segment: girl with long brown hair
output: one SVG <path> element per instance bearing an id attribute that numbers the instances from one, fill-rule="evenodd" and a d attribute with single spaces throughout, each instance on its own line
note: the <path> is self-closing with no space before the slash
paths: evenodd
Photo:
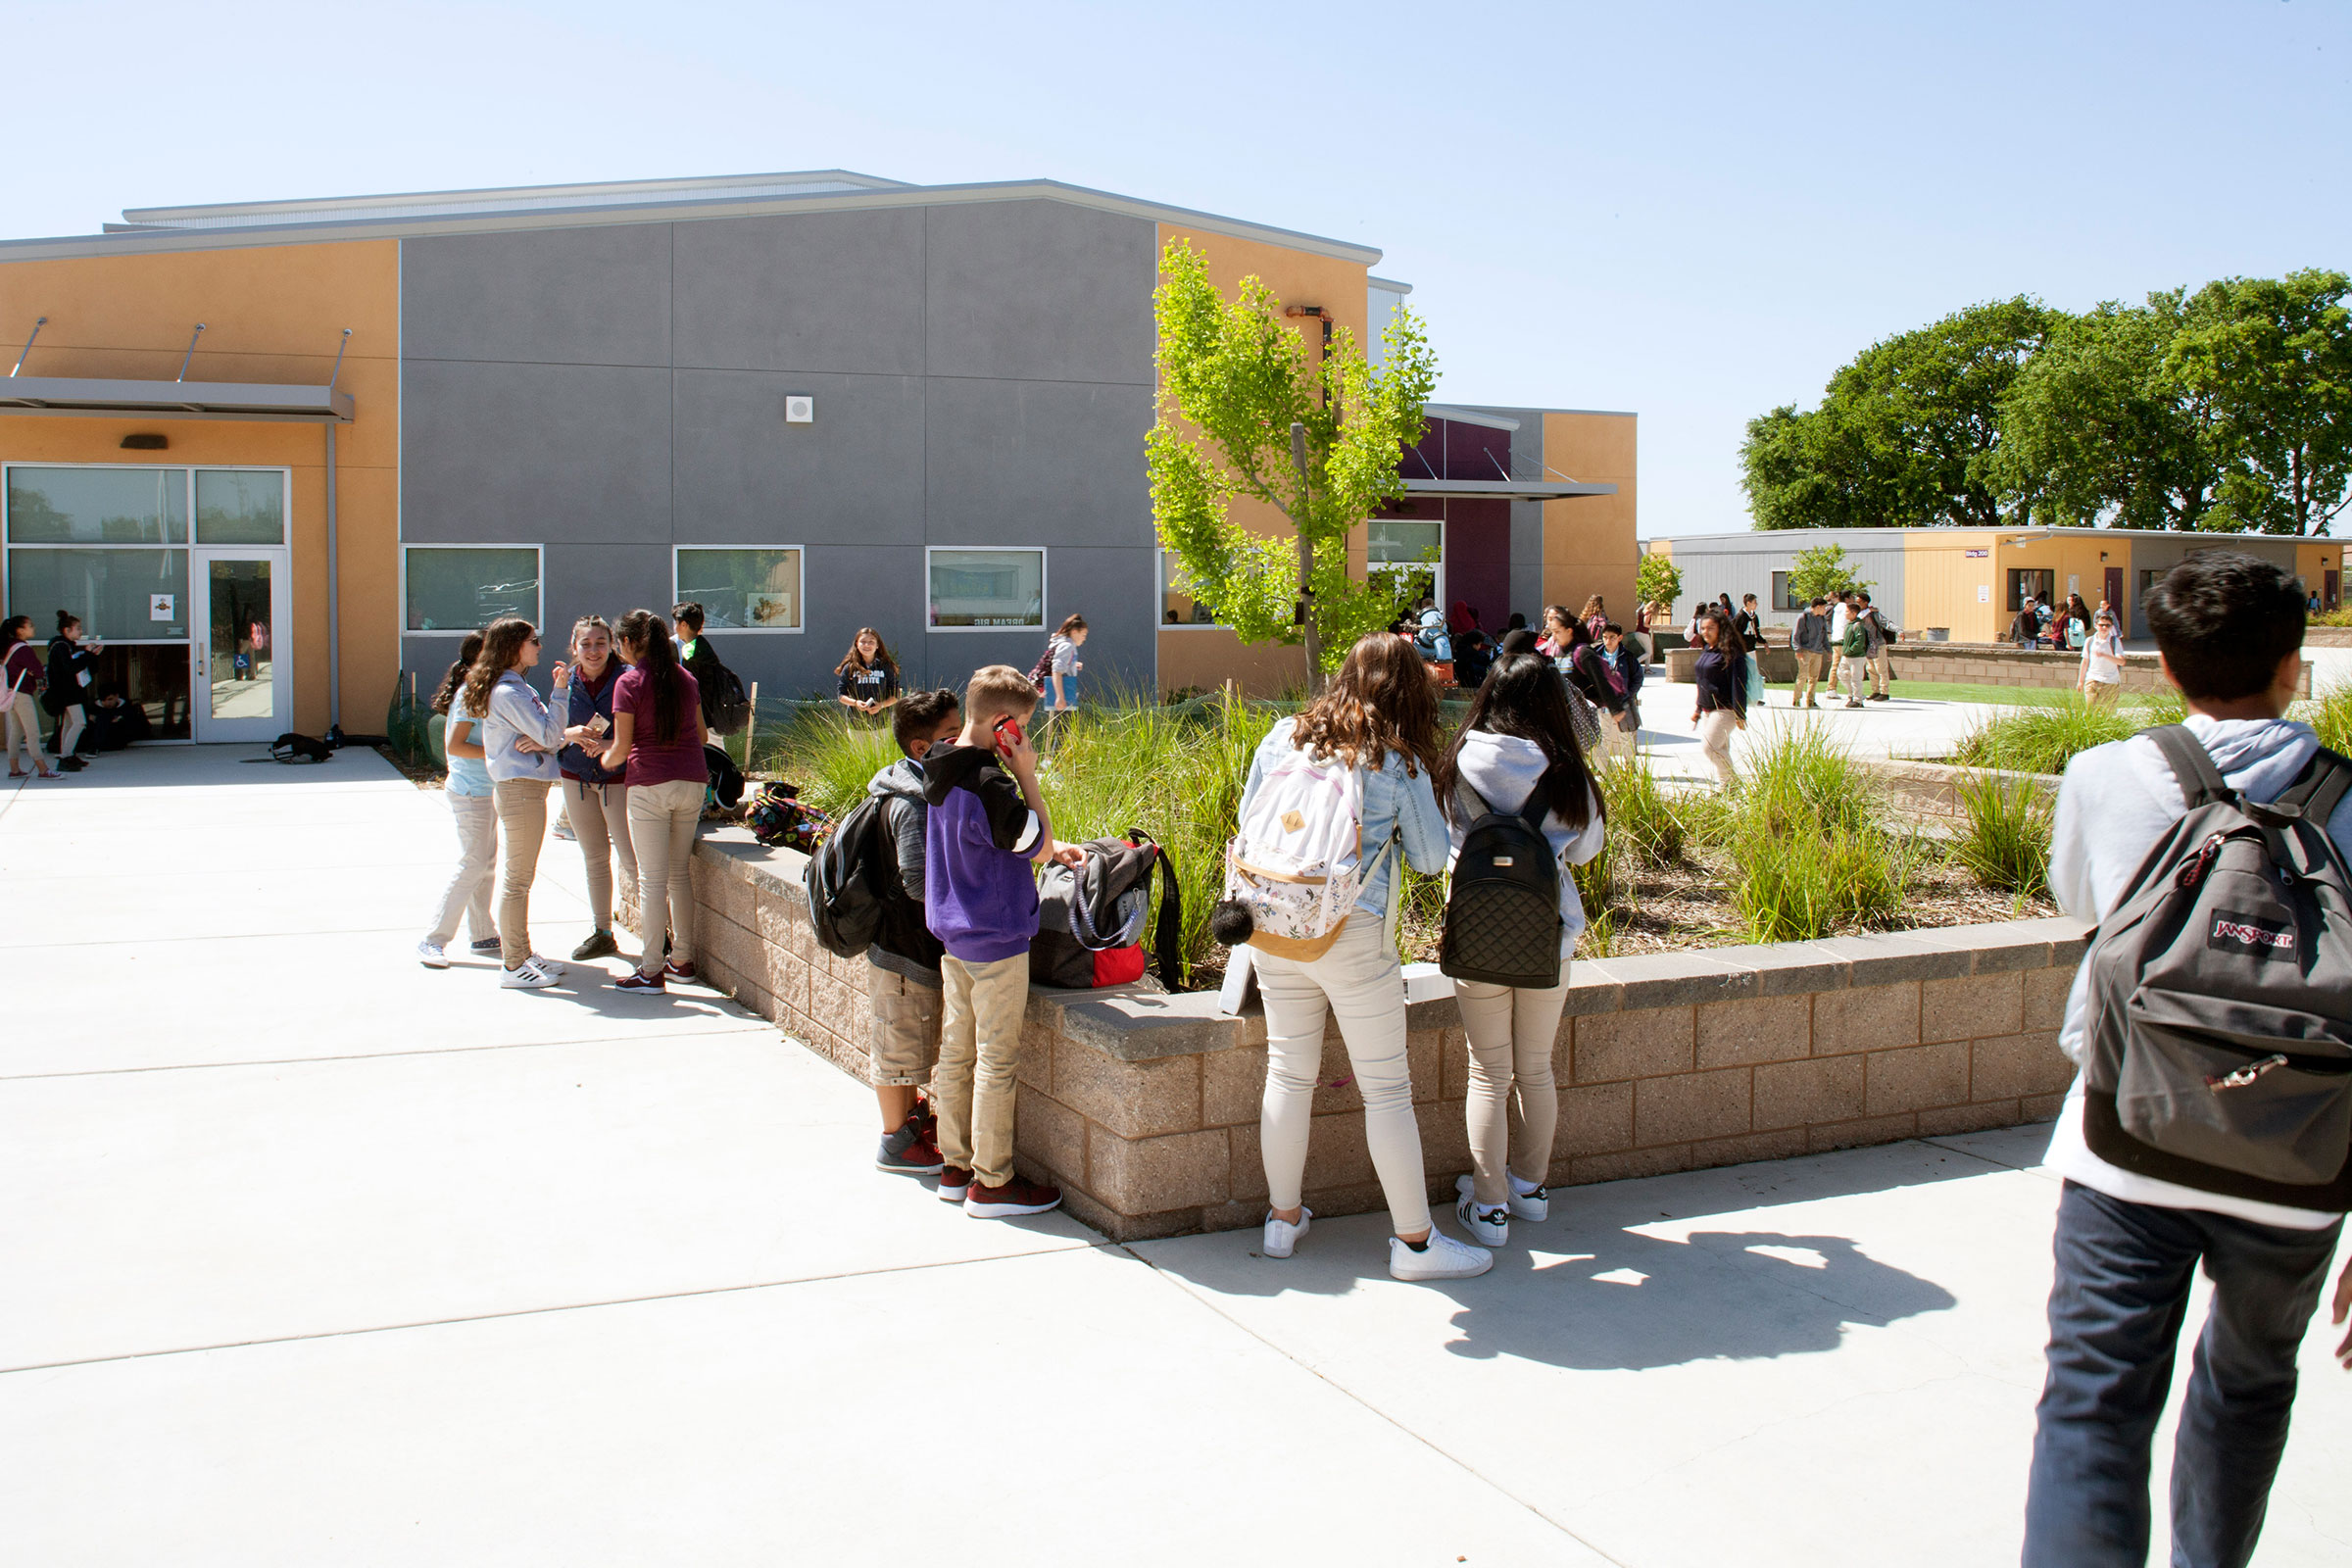
<path id="1" fill-rule="evenodd" d="M 416 948 L 419 962 L 430 969 L 449 967 L 445 950 L 463 919 L 470 931 L 470 950 L 477 955 L 499 954 L 501 944 L 490 905 L 495 880 L 498 837 L 494 786 L 486 768 L 480 716 L 466 705 L 462 688 L 485 642 L 482 631 L 467 633 L 429 707 L 445 718 L 443 749 L 449 765 L 444 788 L 461 849 L 461 859 L 444 891 L 433 924 Z"/>
<path id="2" fill-rule="evenodd" d="M 498 913 L 504 988 L 544 989 L 560 981 L 564 966 L 531 952 L 527 906 L 539 856 L 547 835 L 548 794 L 559 778 L 557 755 L 567 741 L 583 738 L 585 731 L 568 733 L 550 706 L 523 678 L 541 660 L 541 638 L 533 625 L 517 616 L 496 620 L 484 633 L 483 647 L 465 679 L 461 692 L 468 711 L 481 714 L 486 769 L 491 781 L 506 853 Z M 560 662 L 553 667 L 553 686 L 558 702 L 568 708 L 567 668 Z"/>
<path id="3" fill-rule="evenodd" d="M 1360 857 L 1371 867 L 1339 936 L 1317 957 L 1301 960 L 1250 949 L 1267 1016 L 1268 1067 L 1261 1107 L 1261 1149 L 1271 1202 L 1264 1229 L 1265 1255 L 1286 1258 L 1312 1219 L 1300 1200 L 1326 1017 L 1336 1013 L 1363 1102 L 1366 1140 L 1392 1217 L 1391 1273 L 1407 1281 L 1468 1277 L 1492 1267 L 1492 1255 L 1433 1229 L 1406 1052 L 1405 994 L 1391 921 L 1399 857 L 1425 875 L 1443 867 L 1447 854 L 1446 825 L 1431 787 L 1440 751 L 1439 712 L 1432 681 L 1411 643 L 1380 633 L 1358 641 L 1325 691 L 1298 715 L 1277 724 L 1257 750 L 1244 793 L 1243 815 L 1270 768 L 1294 749 L 1338 762 L 1356 772 L 1361 802 Z"/>
<path id="4" fill-rule="evenodd" d="M 626 784 L 621 770 L 605 768 L 595 757 L 612 723 L 612 704 L 623 665 L 612 650 L 612 629 L 603 616 L 587 615 L 575 622 L 569 643 L 573 662 L 568 688 L 567 733 L 583 732 L 589 739 L 566 746 L 560 757 L 564 809 L 582 855 L 594 930 L 570 955 L 574 960 L 584 961 L 620 953 L 613 932 L 614 861 L 625 884 L 634 887 L 639 872 L 628 828 Z"/>
<path id="5" fill-rule="evenodd" d="M 601 761 L 606 768 L 625 768 L 629 832 L 638 866 L 642 951 L 637 970 L 614 984 L 629 994 L 663 995 L 668 980 L 699 981 L 693 958 L 694 907 L 690 858 L 709 775 L 703 752 L 707 735 L 699 686 L 683 665 L 662 617 L 640 608 L 624 615 L 613 633 L 621 655 L 631 665 L 617 680 L 612 703 L 612 728 Z"/>
<path id="6" fill-rule="evenodd" d="M 901 698 L 899 666 L 876 629 L 870 626 L 860 628 L 835 673 L 839 678 L 838 700 L 846 709 L 869 714 L 879 713 L 895 705 Z"/>

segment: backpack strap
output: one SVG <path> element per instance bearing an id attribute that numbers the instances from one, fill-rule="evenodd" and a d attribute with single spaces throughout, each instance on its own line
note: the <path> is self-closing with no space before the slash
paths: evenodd
<path id="1" fill-rule="evenodd" d="M 1159 902 L 1155 917 L 1154 942 L 1157 968 L 1163 986 L 1172 994 L 1179 989 L 1181 977 L 1181 894 L 1177 878 L 1163 847 L 1146 831 L 1133 827 L 1125 834 L 1129 844 L 1150 847 L 1152 853 L 1147 877 L 1159 877 Z"/>
<path id="2" fill-rule="evenodd" d="M 2323 746 L 2317 749 L 2293 783 L 2276 799 L 2279 803 L 2299 808 L 2304 818 L 2324 833 L 2348 791 L 2352 791 L 2352 761 Z"/>
<path id="3" fill-rule="evenodd" d="M 1544 819 L 1548 814 L 1548 808 L 1544 802 L 1544 781 L 1542 777 L 1518 809 L 1516 814 L 1528 823 L 1539 836 L 1543 836 Z"/>
<path id="4" fill-rule="evenodd" d="M 2235 796 L 2213 763 L 2205 747 L 2185 725 L 2163 725 L 2142 732 L 2156 744 L 2181 787 L 2189 811 L 2213 803 L 2234 803 Z"/>

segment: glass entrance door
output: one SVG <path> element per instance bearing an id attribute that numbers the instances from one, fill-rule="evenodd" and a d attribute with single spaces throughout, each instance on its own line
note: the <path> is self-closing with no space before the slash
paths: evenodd
<path id="1" fill-rule="evenodd" d="M 196 741 L 270 741 L 291 728 L 292 693 L 290 651 L 285 645 L 289 592 L 286 551 L 196 550 L 189 584 L 198 601 L 192 665 Z"/>

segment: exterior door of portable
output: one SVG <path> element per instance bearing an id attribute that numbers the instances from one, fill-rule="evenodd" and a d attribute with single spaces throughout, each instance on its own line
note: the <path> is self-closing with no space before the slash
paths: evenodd
<path id="1" fill-rule="evenodd" d="M 287 550 L 225 547 L 194 550 L 189 580 L 198 612 L 191 626 L 194 739 L 200 743 L 270 741 L 292 727 L 292 673 L 289 642 L 290 575 Z"/>
<path id="2" fill-rule="evenodd" d="M 2325 609 L 2331 611 L 2337 608 L 2340 602 L 2341 580 L 2341 572 L 2337 569 L 2325 569 L 2323 573 L 2323 603 Z"/>
<path id="3" fill-rule="evenodd" d="M 2129 606 L 2125 596 L 2126 573 L 2123 567 L 2109 566 L 2104 571 L 2103 596 L 2117 616 L 2117 631 L 2119 636 L 2128 637 L 2132 635 L 2130 621 Z"/>

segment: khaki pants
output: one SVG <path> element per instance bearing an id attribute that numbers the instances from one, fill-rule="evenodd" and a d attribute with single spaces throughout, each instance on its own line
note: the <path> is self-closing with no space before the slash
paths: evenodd
<path id="1" fill-rule="evenodd" d="M 627 788 L 627 831 L 634 847 L 640 899 L 641 973 L 650 976 L 662 973 L 664 961 L 664 912 L 670 960 L 683 965 L 693 958 L 694 917 L 691 855 L 707 787 L 701 780 L 671 780 L 654 784 Z"/>
<path id="2" fill-rule="evenodd" d="M 564 809 L 582 854 L 590 906 L 596 930 L 610 932 L 613 926 L 613 861 L 616 854 L 621 876 L 630 887 L 639 883 L 639 870 L 627 819 L 627 787 L 622 784 L 590 785 L 566 778 L 563 784 Z"/>
<path id="3" fill-rule="evenodd" d="M 938 1147 L 947 1165 L 971 1171 L 978 1184 L 998 1188 L 1012 1180 L 1018 1064 L 1027 1000 L 1029 957 L 1026 952 L 991 963 L 967 963 L 951 956 L 943 959 L 942 1024 L 933 1101 L 938 1120 Z"/>
<path id="4" fill-rule="evenodd" d="M 1884 646 L 1870 661 L 1874 694 L 1883 696 L 1887 694 L 1890 680 L 1891 668 L 1890 652 Z"/>
<path id="5" fill-rule="evenodd" d="M 37 771 L 49 770 L 50 762 L 41 748 L 41 732 L 37 700 L 29 691 L 20 689 L 5 713 L 5 747 L 12 771 L 17 770 L 20 747 Z M 0 698 L 6 695 L 5 688 L 0 686 Z"/>
<path id="6" fill-rule="evenodd" d="M 865 978 L 871 1012 L 871 1034 L 869 1044 L 869 1078 L 874 1087 L 920 1087 L 928 1080 L 940 1054 L 944 996 L 940 988 L 928 986 L 869 961 Z"/>
<path id="7" fill-rule="evenodd" d="M 74 756 L 86 723 L 84 707 L 79 702 L 67 707 L 61 715 L 57 739 L 57 752 L 60 760 Z"/>
<path id="8" fill-rule="evenodd" d="M 1559 986 L 1544 990 L 1517 989 L 1467 981 L 1455 982 L 1457 1004 L 1467 1037 L 1470 1059 L 1466 1113 L 1473 1167 L 1473 1194 L 1480 1204 L 1494 1206 L 1507 1201 L 1506 1173 L 1540 1186 L 1547 1180 L 1559 1108 L 1551 1059 L 1569 984 L 1564 962 Z"/>
<path id="9" fill-rule="evenodd" d="M 1703 758 L 1716 774 L 1721 783 L 1728 786 L 1736 782 L 1731 754 L 1731 740 L 1737 725 L 1737 715 L 1728 709 L 1717 709 L 1701 713 L 1697 729 Z"/>
<path id="10" fill-rule="evenodd" d="M 494 796 L 445 795 L 452 812 L 462 857 L 443 894 L 438 912 L 425 940 L 437 947 L 446 946 L 455 936 L 463 917 L 473 941 L 498 937 L 498 928 L 492 917 L 491 893 L 496 877 L 499 815 Z"/>
<path id="11" fill-rule="evenodd" d="M 528 928 L 528 903 L 538 858 L 547 834 L 547 811 L 550 781 L 540 779 L 508 779 L 493 782 L 498 824 L 505 843 L 505 858 L 497 919 L 505 968 L 517 968 L 532 953 Z"/>
<path id="12" fill-rule="evenodd" d="M 1380 916 L 1357 909 L 1323 956 L 1303 962 L 1253 953 L 1266 1020 L 1269 1067 L 1261 1104 L 1260 1142 L 1272 1209 L 1299 1206 L 1327 1016 L 1336 1015 L 1364 1106 L 1366 1143 L 1397 1234 L 1416 1234 L 1430 1225 L 1425 1172 L 1406 1050 L 1405 996 L 1398 957 Z"/>
<path id="13" fill-rule="evenodd" d="M 1803 706 L 1815 701 L 1818 688 L 1828 675 L 1830 657 L 1826 652 L 1798 652 L 1795 657 L 1797 673 L 1792 698 L 1792 706 Z"/>
<path id="14" fill-rule="evenodd" d="M 2091 680 L 2084 683 L 2084 696 L 2088 706 L 2100 708 L 2114 705 L 2121 690 L 2121 682 L 2106 682 Z"/>
<path id="15" fill-rule="evenodd" d="M 1602 761 L 1604 765 L 1633 760 L 1638 753 L 1638 733 L 1620 727 L 1620 715 L 1604 712 L 1600 714 L 1602 729 Z"/>
<path id="16" fill-rule="evenodd" d="M 1857 656 L 1843 658 L 1843 680 L 1849 701 L 1858 703 L 1864 699 L 1863 687 L 1868 673 L 1868 659 Z"/>

